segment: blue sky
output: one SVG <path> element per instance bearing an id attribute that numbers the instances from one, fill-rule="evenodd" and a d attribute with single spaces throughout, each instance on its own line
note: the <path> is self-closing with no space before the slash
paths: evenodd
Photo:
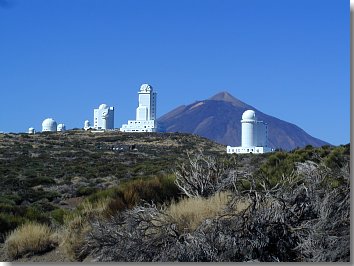
<path id="1" fill-rule="evenodd" d="M 137 91 L 142 83 L 150 83 L 158 93 L 158 117 L 180 105 L 208 98 L 221 91 L 227 91 L 237 98 L 268 114 L 297 125 L 313 136 L 336 145 L 350 143 L 349 34 L 349 1 L 337 0 L 299 0 L 295 1 L 275 0 L 52 0 L 7 0 L 9 5 L 0 5 L 0 131 L 11 132 L 26 132 L 31 125 L 40 131 L 42 120 L 49 117 L 66 124 L 68 128 L 82 127 L 85 119 L 93 120 L 93 109 L 103 102 L 115 107 L 115 128 L 130 119 L 134 119 L 137 105 Z"/>

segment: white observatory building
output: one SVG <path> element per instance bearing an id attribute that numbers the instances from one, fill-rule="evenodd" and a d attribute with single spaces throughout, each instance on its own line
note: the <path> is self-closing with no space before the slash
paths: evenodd
<path id="1" fill-rule="evenodd" d="M 85 120 L 84 125 L 84 130 L 86 130 L 86 131 L 90 129 L 91 129 L 91 125 L 89 121 L 90 120 Z"/>
<path id="2" fill-rule="evenodd" d="M 42 123 L 42 132 L 56 132 L 57 130 L 57 125 L 56 121 L 52 118 L 49 118 L 45 119 Z"/>
<path id="3" fill-rule="evenodd" d="M 136 120 L 128 120 L 128 124 L 123 124 L 119 131 L 126 132 L 157 132 L 156 109 L 156 105 L 157 93 L 153 91 L 152 85 L 146 84 L 142 84 L 138 93 L 139 97 L 138 104 L 139 104 L 136 110 Z"/>
<path id="4" fill-rule="evenodd" d="M 66 128 L 65 124 L 61 124 L 63 123 L 57 125 L 57 131 L 60 132 L 67 130 L 66 129 Z"/>
<path id="5" fill-rule="evenodd" d="M 241 147 L 235 147 L 227 146 L 227 154 L 236 153 L 264 153 L 271 152 L 274 150 L 268 147 L 268 128 L 267 124 L 262 121 L 258 121 L 254 110 L 248 110 L 243 113 L 241 122 L 242 126 L 241 137 Z"/>
<path id="6" fill-rule="evenodd" d="M 114 129 L 114 107 L 109 107 L 105 104 L 101 104 L 98 109 L 94 109 L 94 129 L 99 130 L 103 129 L 104 130 L 110 129 Z"/>

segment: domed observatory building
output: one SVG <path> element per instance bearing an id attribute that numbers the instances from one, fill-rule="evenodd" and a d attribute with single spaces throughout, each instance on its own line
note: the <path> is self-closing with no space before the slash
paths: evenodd
<path id="1" fill-rule="evenodd" d="M 248 110 L 243 113 L 241 123 L 242 130 L 241 131 L 241 146 L 237 147 L 227 146 L 227 153 L 231 154 L 232 153 L 262 153 L 271 152 L 274 150 L 268 146 L 268 128 L 267 124 L 262 121 L 258 121 L 254 110 Z"/>
<path id="2" fill-rule="evenodd" d="M 114 127 L 114 107 L 109 107 L 105 104 L 101 104 L 98 109 L 94 109 L 94 129 L 98 130 L 103 129 L 103 130 L 112 129 L 113 131 Z"/>
<path id="3" fill-rule="evenodd" d="M 148 84 L 142 84 L 138 93 L 139 97 L 139 105 L 136 110 L 136 120 L 128 120 L 128 124 L 123 124 L 119 131 L 126 132 L 157 132 L 156 109 L 156 105 L 157 93 L 153 91 L 153 87 Z"/>
<path id="4" fill-rule="evenodd" d="M 56 121 L 52 118 L 49 118 L 45 119 L 42 123 L 42 132 L 56 132 L 57 130 L 57 125 Z"/>

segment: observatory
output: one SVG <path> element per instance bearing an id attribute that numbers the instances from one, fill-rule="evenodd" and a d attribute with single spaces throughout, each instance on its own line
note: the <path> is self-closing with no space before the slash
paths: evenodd
<path id="1" fill-rule="evenodd" d="M 139 104 L 136 110 L 136 120 L 128 120 L 128 124 L 123 124 L 119 131 L 126 132 L 157 132 L 156 109 L 156 103 L 157 93 L 153 91 L 152 85 L 146 84 L 142 84 L 138 93 L 139 96 L 138 103 Z"/>
<path id="2" fill-rule="evenodd" d="M 114 107 L 109 107 L 105 104 L 101 104 L 98 109 L 94 109 L 94 128 L 97 130 L 103 129 L 105 130 L 110 129 L 114 129 Z"/>
<path id="3" fill-rule="evenodd" d="M 63 123 L 57 125 L 57 131 L 59 132 L 67 130 L 66 129 L 66 128 L 65 124 L 61 124 Z"/>
<path id="4" fill-rule="evenodd" d="M 34 128 L 32 127 L 30 127 L 28 131 L 28 134 L 35 134 L 36 133 Z"/>
<path id="5" fill-rule="evenodd" d="M 49 118 L 45 119 L 42 123 L 42 132 L 53 132 L 57 131 L 57 125 L 56 121 L 52 118 Z"/>
<path id="6" fill-rule="evenodd" d="M 88 130 L 92 128 L 91 127 L 89 120 L 85 120 L 84 125 L 84 130 Z"/>
<path id="7" fill-rule="evenodd" d="M 265 153 L 273 151 L 273 149 L 268 147 L 268 128 L 267 124 L 262 121 L 258 121 L 254 110 L 247 110 L 243 113 L 241 122 L 242 126 L 241 135 L 242 133 L 241 140 L 241 147 L 235 147 L 227 146 L 227 153 L 231 154 L 232 153 Z"/>

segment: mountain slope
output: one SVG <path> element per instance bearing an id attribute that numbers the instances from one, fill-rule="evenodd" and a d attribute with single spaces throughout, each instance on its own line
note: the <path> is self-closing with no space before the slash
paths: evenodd
<path id="1" fill-rule="evenodd" d="M 329 144 L 321 140 L 313 137 L 297 126 L 288 122 L 279 119 L 261 112 L 256 108 L 241 101 L 226 92 L 221 92 L 206 100 L 194 102 L 193 104 L 180 106 L 168 113 L 158 119 L 159 125 L 167 132 L 184 132 L 196 134 L 208 138 L 224 145 L 239 146 L 241 143 L 241 121 L 242 113 L 249 108 L 255 110 L 258 120 L 262 120 L 268 123 L 269 137 L 269 145 L 274 148 L 281 148 L 286 150 L 290 150 L 299 147 L 303 147 L 307 145 L 311 145 L 316 147 Z"/>

